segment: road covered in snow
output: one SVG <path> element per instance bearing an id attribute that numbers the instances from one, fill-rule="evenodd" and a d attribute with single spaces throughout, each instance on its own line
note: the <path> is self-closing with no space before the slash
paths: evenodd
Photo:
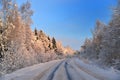
<path id="1" fill-rule="evenodd" d="M 5 75 L 2 79 L 3 80 L 120 80 L 120 75 L 114 71 L 112 70 L 106 70 L 99 68 L 94 65 L 90 65 L 90 64 L 84 61 L 77 58 L 71 58 L 67 59 L 61 60 L 50 61 L 52 62 L 43 63 L 29 67 L 21 69 L 10 74 Z"/>

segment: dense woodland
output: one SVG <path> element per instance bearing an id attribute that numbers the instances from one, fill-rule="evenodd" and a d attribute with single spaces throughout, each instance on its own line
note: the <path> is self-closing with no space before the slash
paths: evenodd
<path id="1" fill-rule="evenodd" d="M 74 52 L 71 48 L 67 47 L 66 48 L 62 46 L 61 42 L 55 40 L 57 39 L 53 38 L 55 37 L 51 38 L 47 35 L 41 30 L 37 30 L 35 27 L 35 30 L 31 30 L 31 28 L 30 28 L 33 23 L 31 17 L 33 14 L 33 10 L 31 10 L 31 5 L 29 1 L 28 1 L 25 3 L 24 3 L 19 7 L 16 2 L 15 0 L 0 0 L 0 74 L 3 74 L 10 73 L 18 69 L 35 64 L 52 60 L 64 58 L 66 56 L 71 54 Z M 69 52 L 70 54 L 68 54 Z"/>
<path id="2" fill-rule="evenodd" d="M 89 60 L 91 60 L 95 62 L 101 66 L 105 67 L 105 66 L 114 68 L 120 70 L 120 0 L 118 0 L 118 4 L 117 6 L 112 8 L 113 12 L 112 18 L 109 23 L 108 25 L 107 23 L 107 25 L 98 20 L 97 22 L 96 20 L 96 25 L 93 31 L 92 30 L 93 36 L 93 37 L 89 39 L 88 38 L 86 39 L 84 44 L 81 48 L 81 56 Z"/>

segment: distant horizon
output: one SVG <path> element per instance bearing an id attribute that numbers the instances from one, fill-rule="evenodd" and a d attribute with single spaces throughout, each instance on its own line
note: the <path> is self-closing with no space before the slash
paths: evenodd
<path id="1" fill-rule="evenodd" d="M 97 20 L 99 20 L 106 24 L 110 21 L 112 13 L 111 7 L 113 7 L 116 5 L 117 1 L 118 0 L 88 0 L 90 1 L 86 0 L 45 0 L 47 1 L 42 0 L 36 1 L 38 0 L 30 0 L 34 14 L 32 17 L 33 21 L 34 24 L 31 27 L 33 31 L 35 27 L 39 30 L 43 30 L 45 33 L 51 37 L 55 37 L 57 39 L 55 40 L 61 41 L 64 46 L 68 46 L 68 45 L 75 50 L 79 50 L 81 45 L 83 44 L 85 39 L 88 38 L 92 37 L 91 30 L 92 29 L 94 28 L 96 21 Z M 20 5 L 26 1 L 28 0 L 24 0 L 19 1 L 17 0 L 18 4 Z"/>

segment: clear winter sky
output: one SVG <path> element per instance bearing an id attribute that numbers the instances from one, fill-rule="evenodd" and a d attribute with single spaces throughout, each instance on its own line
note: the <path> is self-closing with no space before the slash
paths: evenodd
<path id="1" fill-rule="evenodd" d="M 95 25 L 96 20 L 98 20 L 98 19 L 107 24 L 111 18 L 111 12 L 112 12 L 111 8 L 115 5 L 116 5 L 117 1 L 115 0 L 30 0 L 31 4 L 32 4 L 32 8 L 34 11 L 33 20 L 34 24 L 31 26 L 33 30 L 36 26 L 37 28 L 42 30 L 47 34 L 52 37 L 54 36 L 56 39 L 62 41 L 63 45 L 65 46 L 69 45 L 74 49 L 75 49 L 79 50 L 81 45 L 82 45 L 86 37 L 90 38 L 92 36 L 91 31 Z M 26 1 L 27 0 L 18 0 L 16 1 L 20 4 Z"/>

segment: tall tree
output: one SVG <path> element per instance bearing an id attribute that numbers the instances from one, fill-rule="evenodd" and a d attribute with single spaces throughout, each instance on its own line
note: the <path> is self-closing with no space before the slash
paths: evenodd
<path id="1" fill-rule="evenodd" d="M 52 45 L 53 49 L 56 49 L 57 48 L 56 43 L 56 41 L 54 37 L 52 39 L 53 47 Z"/>
<path id="2" fill-rule="evenodd" d="M 34 34 L 35 32 L 35 36 L 39 35 L 38 34 L 38 32 L 36 28 L 35 27 Z"/>

